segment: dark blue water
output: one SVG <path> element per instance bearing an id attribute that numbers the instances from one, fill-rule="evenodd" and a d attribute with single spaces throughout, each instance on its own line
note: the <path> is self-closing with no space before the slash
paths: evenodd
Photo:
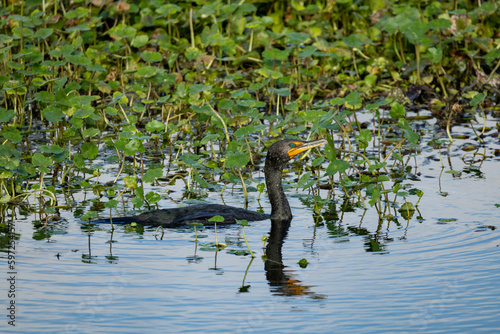
<path id="1" fill-rule="evenodd" d="M 255 258 L 230 253 L 246 250 L 241 227 L 218 229 L 218 239 L 229 246 L 217 253 L 203 248 L 204 243 L 215 241 L 213 228 L 199 233 L 205 236 L 194 243 L 194 232 L 167 230 L 162 240 L 157 240 L 152 229 L 139 233 L 118 226 L 111 237 L 109 224 L 100 226 L 90 236 L 90 253 L 86 225 L 73 217 L 71 210 L 61 210 L 63 220 L 52 225 L 53 231 L 48 237 L 37 240 L 39 233 L 32 223 L 34 215 L 20 216 L 14 222 L 19 237 L 16 243 L 16 327 L 7 324 L 7 260 L 3 252 L 0 263 L 2 275 L 0 290 L 2 305 L 0 329 L 11 332 L 106 333 L 110 332 L 187 333 L 232 332 L 241 333 L 333 333 L 455 333 L 498 332 L 500 325 L 500 290 L 496 287 L 500 281 L 500 208 L 495 205 L 500 203 L 500 159 L 491 153 L 498 148 L 498 140 L 491 136 L 485 152 L 487 159 L 476 166 L 481 173 L 473 172 L 462 159 L 464 152 L 459 147 L 472 139 L 455 140 L 448 153 L 443 150 L 444 171 L 436 149 L 426 148 L 416 159 L 420 180 L 412 183 L 425 193 L 418 206 L 419 211 L 408 221 L 399 216 L 396 222 L 385 221 L 379 226 L 377 212 L 370 207 L 366 212 L 361 208 L 342 214 L 343 219 L 316 224 L 311 206 L 307 204 L 307 192 L 292 188 L 287 190 L 295 217 L 281 246 L 277 245 L 284 266 L 265 264 L 262 236 L 270 233 L 270 221 L 256 222 L 244 229 Z M 234 192 L 226 191 L 224 199 L 228 205 L 243 206 L 242 194 L 236 187 Z M 94 195 L 90 192 L 76 194 L 74 199 L 77 203 Z M 179 181 L 175 187 L 174 199 L 180 199 L 183 182 Z M 250 209 L 255 209 L 257 193 L 250 193 Z M 178 205 L 166 197 L 160 205 L 166 207 Z M 264 194 L 259 203 L 269 212 L 269 204 Z M 215 204 L 221 201 L 217 192 L 207 198 Z M 341 216 L 342 199 L 338 196 L 339 203 L 333 204 Z M 302 269 L 297 262 L 307 258 L 308 266 Z M 451 169 L 463 172 L 458 176 L 445 172 Z M 291 172 L 287 180 L 292 181 L 296 176 Z M 468 134 L 471 129 L 461 128 L 462 133 Z M 321 196 L 326 199 L 329 194 L 322 190 Z M 414 195 L 407 200 L 417 202 Z"/>

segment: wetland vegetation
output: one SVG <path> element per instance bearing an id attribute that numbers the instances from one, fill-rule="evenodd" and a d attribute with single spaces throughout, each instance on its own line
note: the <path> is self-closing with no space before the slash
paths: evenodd
<path id="1" fill-rule="evenodd" d="M 32 224 L 50 234 L 50 223 L 57 221 L 61 210 L 70 210 L 76 218 L 85 221 L 116 214 L 117 207 L 129 212 L 157 208 L 159 201 L 169 195 L 169 184 L 182 179 L 185 203 L 197 202 L 212 194 L 223 194 L 226 189 L 241 189 L 248 203 L 248 192 L 264 192 L 263 182 L 252 178 L 252 172 L 259 170 L 267 147 L 278 138 L 328 139 L 324 154 L 312 156 L 304 169 L 295 167 L 298 188 L 309 194 L 317 214 L 333 200 L 343 203 L 343 208 L 375 208 L 381 225 L 398 218 L 408 219 L 418 212 L 418 203 L 424 192 L 413 182 L 420 177 L 414 157 L 429 145 L 444 153 L 454 141 L 453 125 L 469 122 L 479 144 L 487 134 L 495 139 L 499 132 L 485 126 L 487 117 L 497 117 L 500 58 L 497 3 L 490 1 L 350 1 L 172 1 L 2 1 L 0 31 L 0 117 L 2 142 L 0 148 L 0 213 L 3 226 L 19 215 L 36 214 Z M 436 123 L 436 136 L 424 143 L 416 122 L 420 110 L 429 110 Z M 464 151 L 464 158 L 482 162 L 487 156 L 471 148 Z M 111 179 L 102 180 L 103 166 L 114 165 Z M 71 195 L 82 190 L 87 194 L 84 202 L 75 202 Z M 149 185 L 164 186 L 163 191 L 151 190 Z M 319 189 L 328 190 L 328 196 L 321 196 Z"/>
<path id="2" fill-rule="evenodd" d="M 10 285 L 7 317 L 25 332 L 166 332 L 247 332 L 326 333 L 435 332 L 498 331 L 500 239 L 498 235 L 500 142 L 499 138 L 500 34 L 498 1 L 293 0 L 289 1 L 230 0 L 165 1 L 155 0 L 0 0 L 0 257 Z M 264 159 L 271 144 L 284 138 L 305 140 L 326 139 L 328 144 L 286 165 L 282 182 L 294 214 L 292 225 L 240 220 L 232 227 L 222 227 L 224 216 L 212 216 L 213 229 L 191 222 L 192 228 L 156 230 L 131 223 L 117 228 L 95 220 L 127 216 L 158 208 L 176 208 L 192 204 L 226 204 L 270 214 L 264 181 Z"/>

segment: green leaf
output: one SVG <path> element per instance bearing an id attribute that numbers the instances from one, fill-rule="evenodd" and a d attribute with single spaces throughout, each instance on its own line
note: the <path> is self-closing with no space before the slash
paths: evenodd
<path id="1" fill-rule="evenodd" d="M 98 213 L 95 211 L 89 211 L 81 216 L 81 220 L 84 221 L 88 221 L 93 219 L 97 217 Z"/>
<path id="2" fill-rule="evenodd" d="M 278 79 L 284 76 L 283 75 L 281 72 L 273 70 L 266 68 L 261 68 L 254 71 L 266 78 L 272 77 L 270 78 L 274 79 Z"/>
<path id="3" fill-rule="evenodd" d="M 348 47 L 353 48 L 362 48 L 364 45 L 373 43 L 371 39 L 365 35 L 355 33 L 357 34 L 351 34 L 350 36 L 343 38 L 343 41 Z"/>
<path id="4" fill-rule="evenodd" d="M 52 35 L 53 33 L 53 29 L 51 28 L 41 28 L 35 33 L 34 38 L 44 39 Z"/>
<path id="5" fill-rule="evenodd" d="M 157 193 L 153 191 L 149 191 L 145 196 L 146 201 L 150 204 L 154 204 L 160 201 L 161 200 L 161 196 Z"/>
<path id="6" fill-rule="evenodd" d="M 194 95 L 204 91 L 209 91 L 211 88 L 211 86 L 207 86 L 202 84 L 194 84 L 190 86 L 189 87 L 189 95 Z"/>
<path id="7" fill-rule="evenodd" d="M 277 94 L 277 95 L 285 97 L 291 95 L 291 93 L 288 87 L 283 87 L 285 88 L 270 88 L 269 90 Z"/>
<path id="8" fill-rule="evenodd" d="M 122 23 L 123 24 L 118 24 L 117 26 L 110 29 L 109 33 L 111 37 L 119 39 L 130 39 L 134 37 L 137 31 L 135 28 L 126 25 Z"/>
<path id="9" fill-rule="evenodd" d="M 17 128 L 13 127 L 8 127 L 8 128 L 2 131 L 1 130 L 1 135 L 8 140 L 9 140 L 13 143 L 18 143 L 22 141 L 22 137 L 20 132 Z"/>
<path id="10" fill-rule="evenodd" d="M 47 108 L 43 109 L 42 114 L 49 122 L 56 123 L 63 119 L 66 115 L 61 112 L 61 108 L 53 105 L 49 105 Z"/>
<path id="11" fill-rule="evenodd" d="M 16 116 L 14 115 L 16 115 L 14 110 L 7 110 L 3 108 L 0 108 L 0 123 L 6 123 L 8 122 Z"/>
<path id="12" fill-rule="evenodd" d="M 149 78 L 157 74 L 159 69 L 157 67 L 149 66 L 144 66 L 137 70 L 136 74 L 134 75 L 140 78 Z"/>
<path id="13" fill-rule="evenodd" d="M 372 138 L 372 134 L 370 130 L 366 129 L 360 131 L 359 135 L 357 135 L 355 136 L 355 140 L 358 145 L 360 149 L 366 149 L 368 146 Z"/>
<path id="14" fill-rule="evenodd" d="M 143 182 L 147 183 L 151 183 L 155 181 L 155 179 L 160 178 L 163 176 L 163 169 L 161 168 L 152 168 L 154 169 L 150 169 L 144 173 L 143 180 Z"/>
<path id="15" fill-rule="evenodd" d="M 491 49 L 484 57 L 484 58 L 487 64 L 491 66 L 493 63 L 495 61 L 500 58 L 500 49 Z"/>
<path id="16" fill-rule="evenodd" d="M 288 60 L 288 57 L 290 53 L 291 49 L 279 50 L 280 49 L 271 48 L 273 49 L 268 49 L 263 52 L 262 53 L 263 58 L 270 60 L 275 60 L 284 61 Z"/>
<path id="17" fill-rule="evenodd" d="M 119 203 L 119 201 L 114 199 L 109 200 L 108 202 L 104 203 L 104 206 L 107 208 L 116 208 Z"/>
<path id="18" fill-rule="evenodd" d="M 357 109 L 361 108 L 362 104 L 362 101 L 360 93 L 356 91 L 352 91 L 346 98 L 345 96 L 345 106 L 348 108 L 353 109 Z"/>
<path id="19" fill-rule="evenodd" d="M 236 151 L 238 152 L 233 152 L 227 155 L 226 160 L 226 167 L 230 169 L 233 168 L 241 168 L 247 165 L 250 160 L 248 154 L 240 151 Z"/>
<path id="20" fill-rule="evenodd" d="M 429 57 L 434 64 L 436 64 L 440 63 L 443 57 L 443 51 L 441 48 L 437 47 L 430 47 L 427 51 L 427 53 Z"/>
<path id="21" fill-rule="evenodd" d="M 43 167 L 47 167 L 52 166 L 52 162 L 50 158 L 46 157 L 42 154 L 37 152 L 37 153 L 34 154 L 32 158 L 32 164 L 36 166 Z"/>
<path id="22" fill-rule="evenodd" d="M 452 24 L 450 20 L 442 18 L 438 18 L 431 21 L 430 21 L 428 25 L 429 29 L 434 30 L 438 30 L 438 29 L 442 30 L 450 28 Z"/>
<path id="23" fill-rule="evenodd" d="M 420 137 L 418 134 L 413 131 L 406 120 L 407 119 L 401 118 L 398 122 L 398 126 L 401 127 L 401 128 L 405 134 L 405 136 L 408 140 L 411 143 L 416 144 L 418 141 Z"/>
<path id="24" fill-rule="evenodd" d="M 349 162 L 340 159 L 336 159 L 336 160 L 330 162 L 329 166 L 327 167 L 326 174 L 329 175 L 334 175 L 337 173 L 344 173 L 350 166 Z"/>
<path id="25" fill-rule="evenodd" d="M 233 135 L 238 138 L 255 133 L 255 127 L 250 125 L 251 126 L 246 126 L 242 127 L 235 131 Z"/>
<path id="26" fill-rule="evenodd" d="M 135 36 L 131 43 L 132 46 L 136 48 L 140 48 L 144 46 L 148 43 L 149 39 L 148 36 L 143 34 L 144 35 L 141 35 Z"/>
<path id="27" fill-rule="evenodd" d="M 157 52 L 146 51 L 141 54 L 141 58 L 145 61 L 150 63 L 155 62 L 159 62 L 163 60 L 162 55 L 158 52 Z"/>
<path id="28" fill-rule="evenodd" d="M 131 139 L 125 146 L 124 150 L 126 154 L 130 155 L 134 155 L 137 153 L 141 153 L 145 151 L 145 149 L 142 143 L 143 142 L 139 140 L 134 138 L 135 139 Z"/>
<path id="29" fill-rule="evenodd" d="M 91 65 L 91 61 L 87 56 L 83 55 L 67 55 L 66 58 L 69 62 L 75 65 L 83 65 L 83 66 L 87 65 Z"/>
<path id="30" fill-rule="evenodd" d="M 156 13 L 160 14 L 161 15 L 166 16 L 177 13 L 178 12 L 182 10 L 182 7 L 178 6 L 174 4 L 169 3 L 164 5 L 156 9 Z"/>
<path id="31" fill-rule="evenodd" d="M 317 50 L 318 49 L 314 46 L 307 46 L 301 50 L 298 55 L 300 58 L 304 58 L 311 57 Z"/>
<path id="32" fill-rule="evenodd" d="M 8 170 L 13 170 L 19 166 L 20 164 L 20 158 L 19 160 L 20 153 L 16 150 L 11 150 L 11 148 L 7 145 L 0 145 L 0 166 Z"/>
<path id="33" fill-rule="evenodd" d="M 201 156 L 194 154 L 188 153 L 184 153 L 181 157 L 180 155 L 180 160 L 185 162 L 187 165 L 192 166 L 198 164 L 201 157 Z"/>
<path id="34" fill-rule="evenodd" d="M 146 124 L 146 130 L 149 132 L 160 132 L 164 130 L 165 128 L 165 124 L 157 120 L 152 120 Z"/>
<path id="35" fill-rule="evenodd" d="M 81 145 L 80 150 L 84 158 L 92 160 L 96 158 L 98 154 L 98 149 L 94 142 L 86 142 Z"/>
<path id="36" fill-rule="evenodd" d="M 82 133 L 82 134 L 84 138 L 97 136 L 100 132 L 99 129 L 95 128 L 86 128 Z"/>
<path id="37" fill-rule="evenodd" d="M 240 220 L 236 219 L 236 223 L 241 226 L 250 226 L 250 225 L 247 220 Z"/>
<path id="38" fill-rule="evenodd" d="M 224 217 L 219 215 L 216 215 L 208 219 L 208 221 L 215 222 L 224 222 Z"/>
<path id="39" fill-rule="evenodd" d="M 396 102 L 394 102 L 391 107 L 389 114 L 393 119 L 399 119 L 404 117 L 406 113 L 405 110 L 405 108 L 403 106 Z"/>
<path id="40" fill-rule="evenodd" d="M 290 33 L 286 33 L 287 38 L 287 42 L 291 44 L 298 45 L 306 43 L 309 39 L 310 37 L 308 34 L 299 32 L 288 32 Z"/>
<path id="41" fill-rule="evenodd" d="M 481 103 L 486 97 L 486 94 L 481 93 L 477 93 L 477 95 L 476 93 L 472 99 L 471 98 L 470 105 L 474 107 Z"/>

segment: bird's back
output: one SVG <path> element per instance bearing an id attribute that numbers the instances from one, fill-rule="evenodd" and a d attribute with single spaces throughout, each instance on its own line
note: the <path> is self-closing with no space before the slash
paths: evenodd
<path id="1" fill-rule="evenodd" d="M 257 221 L 269 219 L 269 215 L 239 208 L 216 204 L 201 204 L 177 208 L 163 209 L 147 212 L 131 217 L 123 217 L 113 218 L 113 223 L 130 223 L 134 222 L 141 225 L 148 226 L 179 227 L 188 223 L 201 223 L 205 225 L 212 225 L 215 223 L 207 221 L 214 216 L 219 215 L 224 217 L 224 222 L 216 223 L 221 225 L 230 224 L 234 224 L 238 220 Z M 100 221 L 102 222 L 109 221 L 109 219 Z"/>

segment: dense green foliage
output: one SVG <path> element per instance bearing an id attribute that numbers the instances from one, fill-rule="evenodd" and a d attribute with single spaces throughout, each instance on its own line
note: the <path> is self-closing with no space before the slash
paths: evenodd
<path id="1" fill-rule="evenodd" d="M 169 162 L 187 167 L 187 174 L 181 175 L 188 191 L 220 182 L 212 176 L 220 175 L 223 182 L 246 184 L 240 169 L 257 163 L 255 153 L 262 151 L 262 142 L 283 136 L 309 138 L 316 136 L 331 138 L 336 132 L 343 140 L 336 150 L 331 139 L 325 154 L 329 162 L 326 174 L 332 188 L 339 184 L 347 195 L 364 190 L 374 206 L 390 192 L 406 197 L 407 193 L 399 192 L 398 183 L 409 170 L 404 155 L 414 153 L 419 139 L 406 119 L 406 111 L 413 102 L 423 101 L 431 110 L 447 115 L 465 109 L 475 113 L 478 106 L 496 99 L 499 83 L 496 73 L 500 57 L 499 14 L 496 2 L 458 1 L 314 1 L 103 1 L 2 1 L 0 32 L 0 133 L 3 139 L 0 148 L 1 203 L 15 204 L 31 195 L 43 196 L 45 202 L 39 212 L 52 213 L 50 208 L 56 206 L 56 187 L 92 188 L 96 195 L 106 194 L 111 198 L 105 205 L 113 209 L 124 191 L 133 191 L 135 207 L 157 204 L 161 197 L 156 191 L 144 193 L 143 183 L 152 183 L 163 177 L 162 165 L 146 170 L 142 160 L 158 148 L 171 148 Z M 121 166 L 115 178 L 121 186 L 99 183 L 100 166 L 92 161 L 111 155 Z M 374 129 L 358 121 L 356 114 L 361 109 L 373 114 Z M 312 187 L 313 171 L 301 175 L 299 187 Z M 379 175 L 376 171 L 387 170 L 389 165 L 398 176 Z M 319 156 L 311 165 L 318 168 L 326 159 Z M 393 179 L 395 185 L 386 189 L 382 183 Z M 126 158 L 132 157 L 132 169 Z M 362 167 L 370 173 L 360 173 Z"/>

